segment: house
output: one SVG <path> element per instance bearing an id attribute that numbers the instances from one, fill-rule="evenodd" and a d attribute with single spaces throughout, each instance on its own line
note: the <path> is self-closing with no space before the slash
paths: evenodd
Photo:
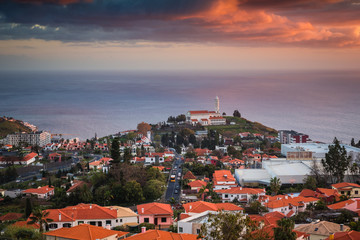
<path id="1" fill-rule="evenodd" d="M 126 236 L 129 232 L 116 231 L 86 224 L 83 224 L 69 228 L 62 228 L 52 231 L 43 234 L 46 240 L 61 240 L 59 239 L 68 240 L 117 240 Z"/>
<path id="2" fill-rule="evenodd" d="M 0 162 L 5 163 L 8 161 L 11 161 L 13 164 L 18 165 L 28 165 L 34 162 L 35 162 L 36 158 L 39 155 L 38 154 L 33 152 L 29 153 L 22 158 L 14 157 L 8 158 L 1 156 L 0 157 Z"/>
<path id="3" fill-rule="evenodd" d="M 114 208 L 117 212 L 117 219 L 121 226 L 122 225 L 131 225 L 138 224 L 138 215 L 133 211 L 129 208 L 117 206 L 106 206 L 107 209 L 114 210 Z"/>
<path id="4" fill-rule="evenodd" d="M 185 218 L 182 217 L 177 223 L 178 234 L 179 233 L 194 234 L 197 236 L 200 234 L 201 228 L 203 224 L 208 222 L 209 215 L 211 214 L 215 214 L 218 212 L 216 211 L 210 211 L 208 210 L 203 212 L 194 214 L 193 215 L 189 215 Z"/>
<path id="5" fill-rule="evenodd" d="M 357 212 L 360 210 L 360 198 L 352 198 L 354 199 L 350 199 L 333 204 L 329 205 L 328 206 L 329 209 L 337 210 L 340 209 L 347 209 L 352 211 Z"/>
<path id="6" fill-rule="evenodd" d="M 215 190 L 215 191 L 220 197 L 223 203 L 224 202 L 232 202 L 236 199 L 238 200 L 236 201 L 248 203 L 252 200 L 258 199 L 260 195 L 261 196 L 265 196 L 265 189 L 253 188 L 233 187 L 232 188 L 226 189 Z M 254 197 L 252 196 L 256 196 L 256 198 Z"/>
<path id="7" fill-rule="evenodd" d="M 200 192 L 199 191 L 202 187 L 207 185 L 207 183 L 201 180 L 194 180 L 196 181 L 192 181 L 187 184 L 190 186 L 191 190 L 196 190 L 196 192 Z"/>
<path id="8" fill-rule="evenodd" d="M 237 187 L 237 184 L 235 179 L 232 175 L 230 171 L 231 170 L 216 170 L 213 174 L 213 186 L 214 190 L 225 189 L 226 189 L 233 187 Z"/>
<path id="9" fill-rule="evenodd" d="M 133 157 L 130 161 L 130 163 L 137 164 L 135 163 L 139 163 L 144 164 L 145 162 L 145 157 Z"/>
<path id="10" fill-rule="evenodd" d="M 49 230 L 55 230 L 61 228 L 67 228 L 76 226 L 82 224 L 89 224 L 95 226 L 104 227 L 109 226 L 111 227 L 120 226 L 123 224 L 121 220 L 122 219 L 118 217 L 118 213 L 117 209 L 112 209 L 94 204 L 82 204 L 82 203 L 75 206 L 69 206 L 65 208 L 59 209 L 48 209 L 44 211 L 49 212 L 48 218 L 53 220 L 49 226 Z"/>
<path id="11" fill-rule="evenodd" d="M 145 156 L 145 161 L 144 163 L 148 165 L 150 164 L 163 163 L 165 159 L 164 153 L 146 153 Z"/>
<path id="12" fill-rule="evenodd" d="M 195 175 L 190 171 L 188 171 L 188 173 L 187 171 L 183 177 L 183 180 L 189 180 L 191 183 L 191 181 L 195 181 L 196 179 Z"/>
<path id="13" fill-rule="evenodd" d="M 348 196 L 353 198 L 354 197 L 360 197 L 360 185 L 353 183 L 344 182 L 340 183 L 334 184 L 333 183 L 332 188 L 337 190 L 339 194 Z"/>
<path id="14" fill-rule="evenodd" d="M 149 223 L 153 224 L 157 227 L 162 228 L 166 228 L 173 224 L 173 211 L 170 205 L 171 204 L 166 204 L 153 202 L 153 203 L 142 204 L 137 206 L 137 210 L 139 217 L 139 223 Z"/>
<path id="15" fill-rule="evenodd" d="M 216 212 L 221 210 L 226 211 L 242 212 L 243 208 L 231 203 L 213 203 L 202 201 L 195 201 L 197 202 L 192 202 L 184 204 L 183 203 L 184 210 L 185 208 L 185 213 L 191 215 L 204 212 L 207 211 L 214 211 Z"/>
<path id="16" fill-rule="evenodd" d="M 290 217 L 298 213 L 298 212 L 302 212 L 306 209 L 307 205 L 311 203 L 315 204 L 319 199 L 311 197 L 293 197 L 285 195 L 283 198 L 278 197 L 274 200 L 265 200 L 264 206 L 268 209 L 269 212 L 272 212 L 277 211 L 282 213 L 288 217 Z"/>
<path id="17" fill-rule="evenodd" d="M 360 232 L 356 231 L 350 231 L 348 232 L 337 232 L 333 234 L 324 240 L 353 240 L 360 239 Z"/>
<path id="18" fill-rule="evenodd" d="M 338 232 L 348 231 L 350 228 L 341 224 L 325 221 L 317 221 L 319 222 L 314 222 L 307 224 L 303 224 L 295 228 L 294 230 L 302 232 L 309 234 L 311 239 L 317 240 L 324 239 L 333 233 Z"/>
<path id="19" fill-rule="evenodd" d="M 315 191 L 308 189 L 303 189 L 299 195 L 299 196 L 308 197 L 313 197 L 318 198 L 322 200 L 327 204 L 331 204 L 336 201 L 339 201 L 340 199 L 340 194 L 334 189 L 321 188 L 317 188 L 316 191 Z"/>
<path id="20" fill-rule="evenodd" d="M 191 234 L 186 234 L 176 233 L 158 230 L 147 230 L 147 232 L 146 229 L 140 233 L 127 238 L 125 239 L 128 240 L 198 240 L 197 237 L 199 235 Z"/>
<path id="21" fill-rule="evenodd" d="M 46 186 L 35 188 L 27 189 L 22 191 L 22 194 L 24 194 L 28 196 L 33 195 L 37 196 L 37 198 L 42 199 L 49 199 L 53 194 L 54 196 L 54 188 L 47 185 Z"/>
<path id="22" fill-rule="evenodd" d="M 55 153 L 48 154 L 50 155 L 48 156 L 51 161 L 56 162 L 61 162 L 61 156 L 62 158 L 61 154 L 55 152 Z"/>
<path id="23" fill-rule="evenodd" d="M 104 157 L 100 159 L 100 160 L 92 162 L 89 163 L 89 168 L 92 170 L 103 170 L 103 167 L 108 166 L 113 159 L 111 158 Z"/>

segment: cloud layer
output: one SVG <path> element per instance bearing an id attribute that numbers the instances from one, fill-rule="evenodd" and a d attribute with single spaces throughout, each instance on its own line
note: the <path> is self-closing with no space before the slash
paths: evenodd
<path id="1" fill-rule="evenodd" d="M 121 41 L 135 41 L 186 42 L 219 43 L 247 46 L 269 45 L 278 46 L 337 47 L 360 47 L 360 2 L 347 0 L 295 0 L 291 1 L 283 0 L 268 1 L 264 0 L 145 0 L 111 0 L 107 1 L 93 0 L 4 0 L 0 2 L 0 39 L 28 39 L 32 38 L 48 40 L 58 40 L 66 42 Z"/>

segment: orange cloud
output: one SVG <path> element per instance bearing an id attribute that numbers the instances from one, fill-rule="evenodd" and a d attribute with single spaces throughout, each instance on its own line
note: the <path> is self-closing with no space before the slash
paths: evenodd
<path id="1" fill-rule="evenodd" d="M 259 40 L 271 43 L 299 43 L 303 42 L 320 46 L 336 46 L 340 47 L 349 46 L 358 46 L 360 42 L 359 31 L 359 27 L 355 26 L 351 27 L 347 26 L 334 28 L 334 27 L 324 25 L 322 26 L 313 24 L 309 21 L 294 21 L 285 16 L 280 15 L 256 8 L 252 9 L 241 8 L 237 0 L 219 0 L 208 10 L 195 14 L 178 18 L 183 20 L 190 19 L 199 21 L 205 27 L 219 34 L 224 34 L 233 39 L 242 40 Z M 326 2 L 339 2 L 339 0 L 330 0 Z M 349 28 L 354 33 L 350 35 Z"/>

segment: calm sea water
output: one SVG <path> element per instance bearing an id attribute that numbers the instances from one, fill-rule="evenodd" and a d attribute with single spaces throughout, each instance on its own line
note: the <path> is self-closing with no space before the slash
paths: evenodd
<path id="1" fill-rule="evenodd" d="M 74 72 L 0 72 L 0 114 L 33 123 L 41 129 L 57 133 L 64 133 L 84 139 L 92 137 L 96 133 L 101 136 L 128 129 L 134 129 L 140 121 L 152 123 L 166 120 L 169 115 L 178 115 L 189 110 L 214 109 L 214 97 L 219 95 L 221 111 L 231 115 L 235 109 L 239 109 L 243 117 L 279 129 L 290 129 L 309 134 L 313 140 L 329 142 L 336 136 L 347 144 L 353 136 L 358 141 L 360 137 L 360 72 L 272 72 L 218 72 L 214 73 L 186 72 Z"/>

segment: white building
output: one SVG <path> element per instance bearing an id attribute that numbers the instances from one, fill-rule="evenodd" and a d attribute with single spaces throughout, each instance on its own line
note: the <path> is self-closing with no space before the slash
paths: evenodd
<path id="1" fill-rule="evenodd" d="M 8 134 L 6 138 L 6 143 L 12 145 L 16 146 L 23 142 L 33 146 L 37 145 L 41 147 L 42 147 L 50 143 L 51 143 L 51 135 L 49 132 L 41 131 L 42 132 L 24 133 L 25 132 L 20 133 Z"/>
<path id="2" fill-rule="evenodd" d="M 265 189 L 255 188 L 251 188 L 235 187 L 233 188 L 217 190 L 215 191 L 220 197 L 223 203 L 228 202 L 232 202 L 236 199 L 240 202 L 244 202 L 248 203 L 252 200 L 253 195 L 257 196 L 258 199 L 260 195 L 261 196 L 265 196 L 266 192 Z"/>
<path id="3" fill-rule="evenodd" d="M 186 115 L 186 121 L 191 124 L 193 125 L 200 124 L 204 126 L 211 125 L 225 125 L 226 123 L 226 119 L 221 116 L 220 111 L 220 105 L 218 96 L 216 96 L 215 101 L 215 111 L 202 110 L 192 111 L 188 111 Z"/>
<path id="4" fill-rule="evenodd" d="M 293 143 L 291 144 L 282 144 L 281 147 L 281 151 L 282 155 L 287 156 L 288 152 L 312 152 L 313 159 L 314 158 L 325 158 L 325 154 L 328 153 L 329 149 L 328 146 L 334 144 L 314 143 Z M 348 156 L 352 156 L 353 160 L 360 156 L 360 148 L 358 148 L 344 144 L 340 144 L 341 147 L 344 147 L 347 152 Z"/>

